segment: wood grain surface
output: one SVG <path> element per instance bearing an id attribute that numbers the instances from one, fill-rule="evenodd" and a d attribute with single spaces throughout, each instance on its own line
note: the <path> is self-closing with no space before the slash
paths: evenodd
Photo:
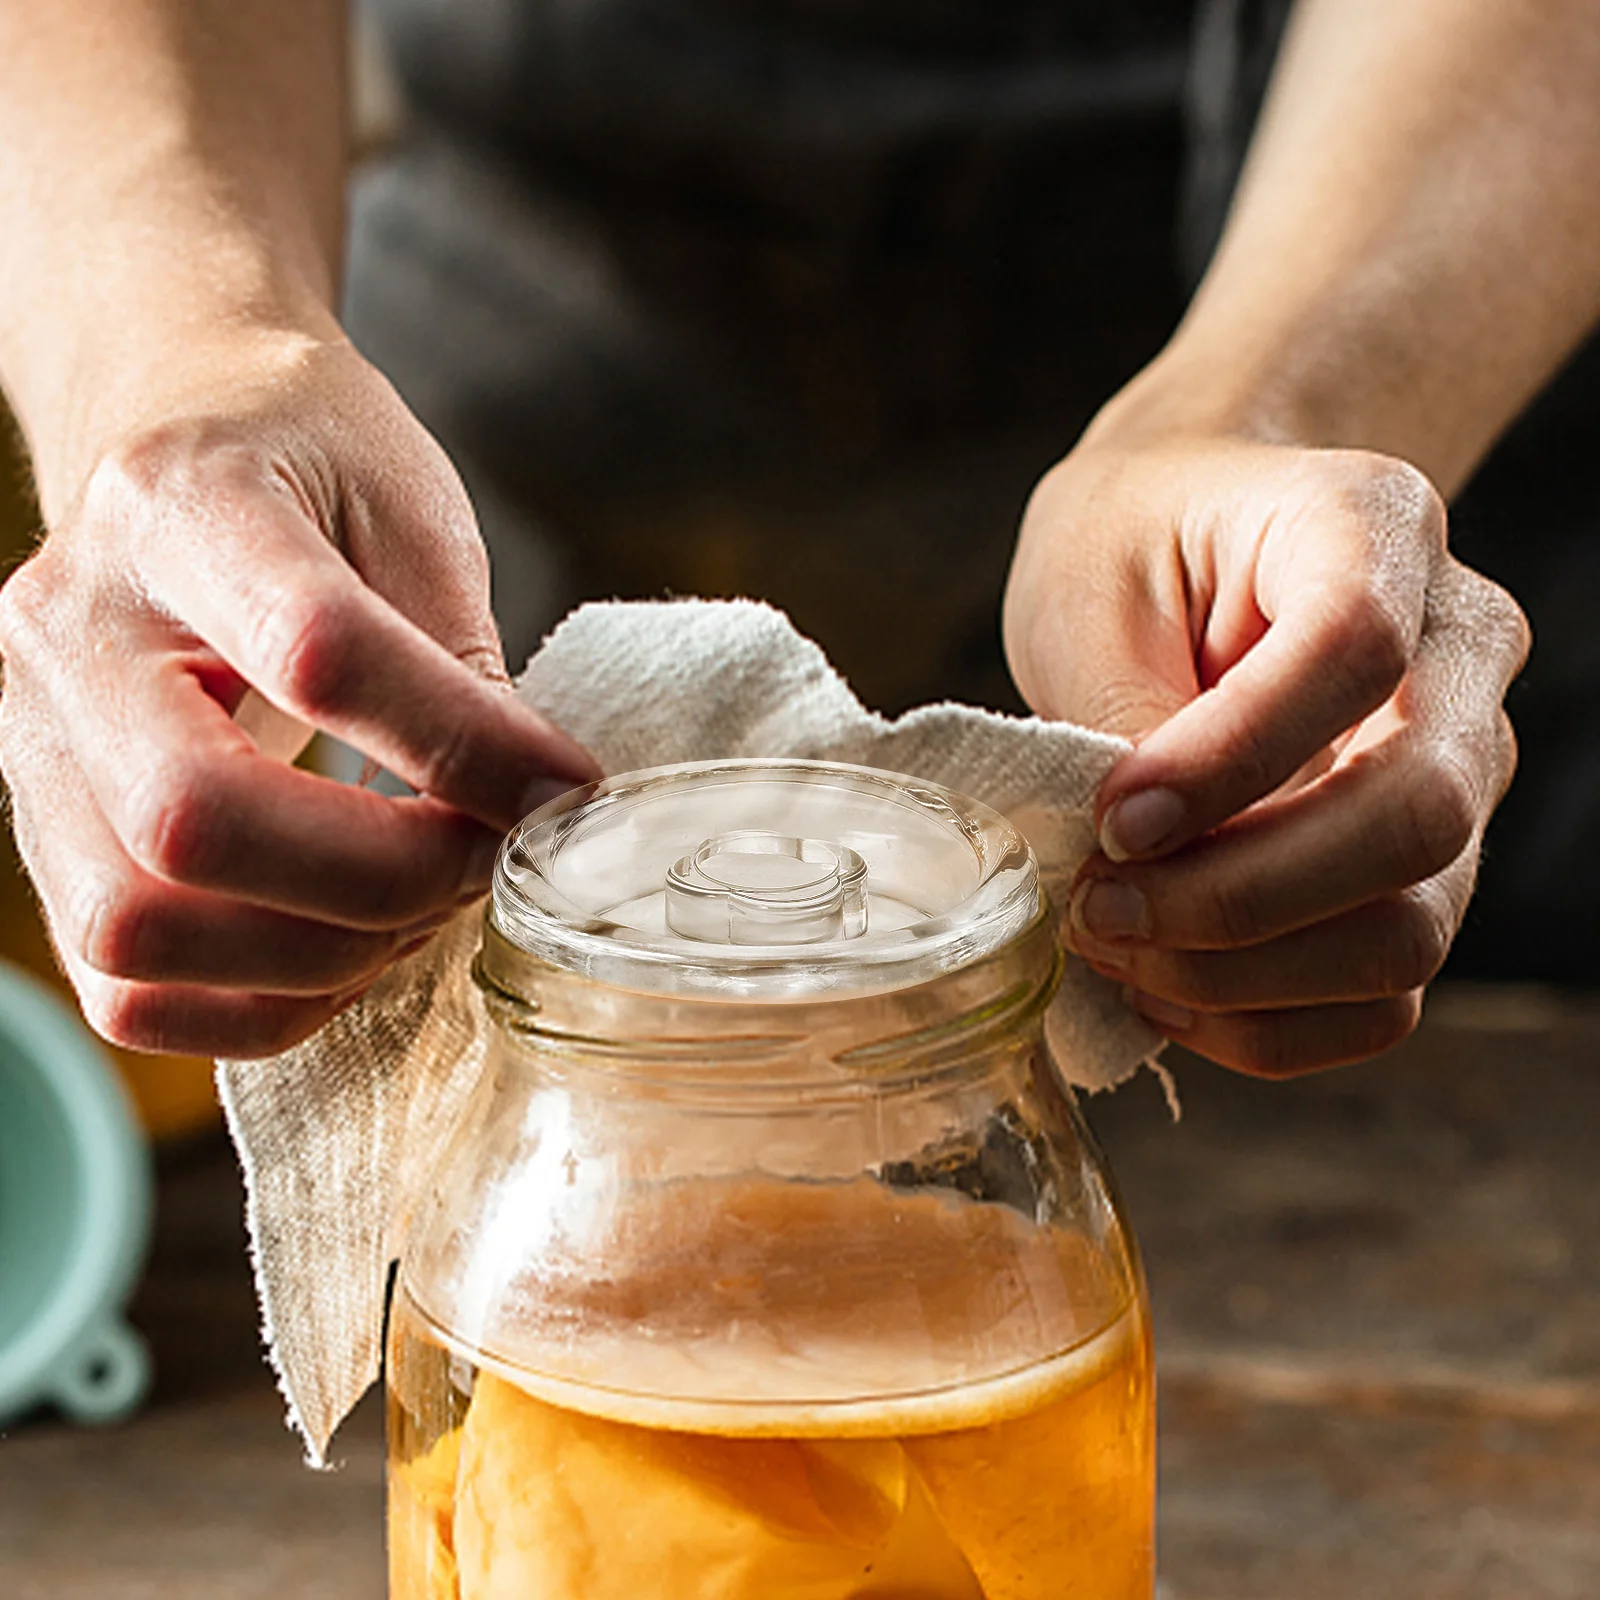
<path id="1" fill-rule="evenodd" d="M 1285 1086 L 1251 1083 L 1197 1062 L 1179 1066 L 1186 1117 L 1176 1129 L 1163 1126 L 1151 1084 L 1097 1105 L 1092 1114 L 1120 1178 L 1144 1246 L 1156 1307 L 1162 1408 L 1161 1571 L 1169 1600 L 1586 1600 L 1600 1594 L 1600 1025 L 1594 1009 L 1530 992 L 1460 990 L 1439 995 L 1418 1039 L 1384 1060 Z"/>

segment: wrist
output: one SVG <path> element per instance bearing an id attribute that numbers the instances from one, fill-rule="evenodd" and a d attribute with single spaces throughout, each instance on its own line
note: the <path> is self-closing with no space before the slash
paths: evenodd
<path id="1" fill-rule="evenodd" d="M 1308 448 L 1332 448 L 1352 443 L 1310 386 L 1298 376 L 1291 361 L 1252 362 L 1247 359 L 1223 359 L 1204 348 L 1202 342 L 1181 328 L 1167 346 L 1099 411 L 1084 434 L 1084 443 L 1127 450 L 1186 441 L 1226 441 Z"/>
<path id="2" fill-rule="evenodd" d="M 291 264 L 270 261 L 245 248 L 213 240 L 185 251 L 186 263 L 178 269 L 124 273 L 75 305 L 69 293 L 4 354 L 7 390 L 30 451 L 40 505 L 48 526 L 71 504 L 98 461 L 118 443 L 165 422 L 227 409 L 248 393 L 288 380 L 321 348 L 346 342 L 322 287 Z"/>
<path id="3" fill-rule="evenodd" d="M 1164 350 L 1104 407 L 1085 434 L 1085 443 L 1131 449 L 1186 440 L 1274 445 L 1305 449 L 1364 451 L 1401 460 L 1421 470 L 1447 498 L 1458 491 L 1507 418 L 1464 385 L 1451 385 L 1444 363 L 1430 364 L 1417 340 L 1406 336 L 1406 316 L 1361 313 L 1334 302 L 1298 306 L 1294 315 L 1268 307 L 1254 315 L 1207 306 L 1205 291 Z"/>

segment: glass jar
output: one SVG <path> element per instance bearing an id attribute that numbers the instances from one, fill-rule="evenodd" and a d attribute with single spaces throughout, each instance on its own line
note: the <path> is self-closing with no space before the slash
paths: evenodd
<path id="1" fill-rule="evenodd" d="M 1043 1020 L 1062 962 L 1028 845 L 1000 815 L 945 790 L 890 774 L 820 762 L 701 763 L 615 778 L 542 808 L 509 837 L 498 864 L 477 971 L 492 1030 L 486 1072 L 412 1227 L 396 1285 L 387 1350 L 391 1596 L 417 1600 L 1149 1600 L 1153 1585 L 1154 1432 L 1148 1308 L 1135 1249 L 1102 1163 L 1045 1044 Z"/>

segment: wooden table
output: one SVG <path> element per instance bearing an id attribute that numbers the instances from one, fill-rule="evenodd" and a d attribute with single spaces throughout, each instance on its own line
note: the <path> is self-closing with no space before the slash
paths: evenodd
<path id="1" fill-rule="evenodd" d="M 1513 991 L 1443 991 L 1418 1039 L 1382 1062 L 1287 1086 L 1252 1084 L 1196 1062 L 1178 1062 L 1186 1117 L 1174 1128 L 1151 1081 L 1092 1107 L 1144 1244 L 1156 1304 L 1162 1383 L 1161 1583 L 1163 1600 L 1587 1600 L 1600 1596 L 1600 1009 Z M 0 1594 L 11 1600 L 376 1600 L 382 1593 L 381 1418 L 370 1398 L 340 1437 L 341 1472 L 304 1471 L 258 1354 L 231 1157 L 214 1143 L 165 1160 L 158 1245 L 134 1314 L 156 1348 L 161 1380 L 152 1406 L 130 1426 L 94 1435 L 38 1419 L 0 1442 Z"/>

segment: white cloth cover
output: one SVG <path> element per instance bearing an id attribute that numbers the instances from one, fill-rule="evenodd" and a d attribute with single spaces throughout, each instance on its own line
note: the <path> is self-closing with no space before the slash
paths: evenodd
<path id="1" fill-rule="evenodd" d="M 219 1090 L 246 1180 L 248 1225 L 266 1343 L 296 1429 L 313 1464 L 322 1465 L 334 1430 L 379 1374 L 386 1279 L 404 1239 L 411 1211 L 481 1070 L 487 1025 L 468 971 L 482 917 L 477 908 L 464 912 L 419 953 L 390 970 L 368 993 L 309 1040 L 271 1060 L 219 1063 Z M 529 663 L 516 692 L 590 748 L 609 773 L 710 758 L 781 757 L 831 759 L 910 774 L 979 798 L 1009 817 L 1031 840 L 1056 905 L 1093 843 L 1092 808 L 1096 787 L 1128 745 L 1071 725 L 1010 717 L 954 703 L 922 707 L 890 721 L 865 709 L 815 644 L 801 636 L 782 613 L 759 602 L 684 601 L 587 604 L 563 621 Z M 1160 1050 L 1161 1040 L 1121 1002 L 1117 989 L 1072 960 L 1047 1023 L 1058 1055 L 1076 1086 L 1097 1091 L 1121 1081 Z"/>

